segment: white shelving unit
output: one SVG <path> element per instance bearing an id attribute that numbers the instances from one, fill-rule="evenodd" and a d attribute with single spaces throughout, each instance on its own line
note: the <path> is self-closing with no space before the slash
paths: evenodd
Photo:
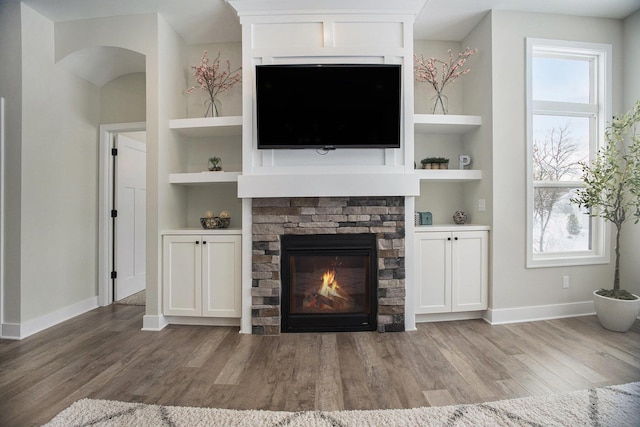
<path id="1" fill-rule="evenodd" d="M 471 131 L 480 127 L 482 123 L 481 116 L 469 115 L 445 115 L 423 114 L 414 114 L 414 130 L 416 133 L 429 134 L 462 134 Z"/>
<path id="2" fill-rule="evenodd" d="M 241 172 L 225 172 L 219 171 L 217 172 L 207 172 L 185 173 L 178 173 L 170 174 L 169 181 L 172 184 L 193 185 L 204 184 L 228 182 L 237 182 Z"/>
<path id="3" fill-rule="evenodd" d="M 170 120 L 169 127 L 182 135 L 192 137 L 215 137 L 238 136 L 242 134 L 242 116 L 226 116 L 222 117 L 188 118 Z M 221 172 L 223 171 L 212 172 L 204 171 L 206 172 L 184 173 L 174 173 L 169 175 L 169 181 L 172 184 L 189 185 L 202 185 L 214 183 L 237 182 L 241 172 Z"/>
<path id="4" fill-rule="evenodd" d="M 228 136 L 241 135 L 242 131 L 242 116 L 229 116 L 227 117 L 216 117 L 194 118 L 178 119 L 170 120 L 169 127 L 183 135 L 195 137 L 220 136 Z"/>
<path id="5" fill-rule="evenodd" d="M 482 178 L 482 170 L 458 170 L 454 169 L 440 170 L 429 170 L 417 169 L 415 172 L 421 180 L 437 181 L 442 182 L 459 182 L 481 180 Z"/>
<path id="6" fill-rule="evenodd" d="M 415 133 L 424 134 L 436 134 L 461 135 L 479 128 L 482 123 L 481 117 L 474 115 L 445 115 L 423 114 L 414 114 L 414 129 Z M 482 179 L 482 170 L 459 170 L 455 169 L 433 170 L 417 169 L 415 172 L 420 180 L 436 181 L 441 182 L 461 182 L 478 180 Z"/>

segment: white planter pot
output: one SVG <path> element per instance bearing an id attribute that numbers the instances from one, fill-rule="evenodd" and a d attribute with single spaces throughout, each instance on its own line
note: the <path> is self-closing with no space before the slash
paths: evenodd
<path id="1" fill-rule="evenodd" d="M 593 297 L 597 316 L 603 327 L 609 330 L 617 332 L 625 332 L 631 328 L 640 313 L 640 299 L 636 294 L 636 300 L 622 300 L 605 297 L 599 295 L 594 290 Z"/>

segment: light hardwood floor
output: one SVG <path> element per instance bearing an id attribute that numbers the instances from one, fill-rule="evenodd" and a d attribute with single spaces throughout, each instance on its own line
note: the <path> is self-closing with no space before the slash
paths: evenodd
<path id="1" fill-rule="evenodd" d="M 0 340 L 0 426 L 41 425 L 75 401 L 83 397 L 173 405 L 204 406 L 236 409 L 319 410 L 398 408 L 489 401 L 640 381 L 640 320 L 626 334 L 605 331 L 594 316 L 498 326 L 491 326 L 480 320 L 421 324 L 416 332 L 378 334 L 374 332 L 310 334 L 287 334 L 276 337 L 243 335 L 228 327 L 170 326 L 160 332 L 140 332 L 144 307 L 115 305 L 94 310 L 22 341 Z"/>

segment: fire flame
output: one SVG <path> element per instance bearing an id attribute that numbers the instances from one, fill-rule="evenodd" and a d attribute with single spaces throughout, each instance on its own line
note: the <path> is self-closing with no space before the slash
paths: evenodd
<path id="1" fill-rule="evenodd" d="M 322 277 L 322 285 L 318 293 L 325 297 L 335 297 L 347 299 L 338 293 L 339 286 L 335 279 L 336 274 L 335 270 L 329 270 L 325 271 Z"/>

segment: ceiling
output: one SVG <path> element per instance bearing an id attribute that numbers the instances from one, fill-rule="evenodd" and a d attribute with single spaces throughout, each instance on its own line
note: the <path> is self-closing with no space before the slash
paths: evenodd
<path id="1" fill-rule="evenodd" d="M 238 17 L 232 7 L 224 0 L 23 0 L 23 2 L 54 22 L 100 17 L 159 12 L 189 45 L 236 41 L 241 41 L 241 30 Z M 640 8 L 640 0 L 425 0 L 425 4 L 418 16 L 414 28 L 414 38 L 436 40 L 462 40 L 490 9 L 565 14 L 622 19 Z M 309 4 L 317 3 L 322 5 L 322 0 L 296 0 Z"/>
<path id="2" fill-rule="evenodd" d="M 176 31 L 188 45 L 241 41 L 241 27 L 235 10 L 224 0 L 23 0 L 21 1 L 52 21 L 56 22 L 103 17 L 152 13 L 159 13 Z M 463 39 L 480 21 L 487 12 L 493 9 L 500 10 L 562 14 L 621 19 L 640 9 L 640 0 L 426 0 L 417 17 L 414 27 L 414 39 L 459 41 Z M 144 61 L 128 52 L 115 48 L 98 48 L 94 50 L 71 55 L 63 60 L 61 64 L 80 77 L 100 86 L 114 78 L 127 73 L 144 71 Z M 308 7 L 319 8 L 331 0 L 293 0 L 296 5 L 303 4 Z M 83 68 L 83 64 L 99 63 L 104 65 L 100 74 Z M 395 0 L 375 0 L 386 5 L 387 1 L 392 5 Z M 0 0 L 2 3 L 21 0 Z M 366 3 L 372 0 L 361 0 Z M 291 4 L 283 0 L 283 4 Z"/>

